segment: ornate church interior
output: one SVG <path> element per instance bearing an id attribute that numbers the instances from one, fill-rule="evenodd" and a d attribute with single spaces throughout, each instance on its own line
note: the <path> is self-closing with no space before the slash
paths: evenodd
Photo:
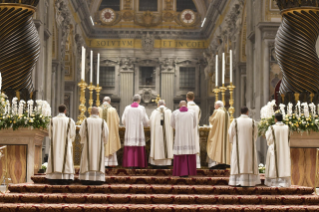
<path id="1" fill-rule="evenodd" d="M 319 33 L 319 0 L 2 0 L 0 4 L 0 168 L 0 211 L 245 211 L 319 211 L 317 191 L 318 180 L 319 114 L 319 45 L 317 41 Z M 156 169 L 149 162 L 146 169 L 122 166 L 125 162 L 128 125 L 123 121 L 128 107 L 137 101 L 150 119 L 150 126 L 143 125 L 143 138 L 147 160 L 164 146 L 154 150 L 154 126 L 152 118 L 162 102 L 173 113 L 180 110 L 185 100 L 199 107 L 195 134 L 199 143 L 196 155 L 197 173 L 195 177 L 173 176 L 172 165 Z M 86 127 L 86 138 L 89 143 L 88 120 L 98 108 L 100 117 L 109 123 L 103 109 L 106 96 L 119 121 L 115 129 L 121 147 L 114 156 L 119 167 L 100 164 L 105 181 L 100 185 L 80 185 L 80 178 L 83 156 L 88 145 L 80 137 L 82 126 Z M 253 121 L 244 133 L 252 140 L 253 156 L 252 174 L 256 169 L 261 183 L 256 186 L 231 186 L 232 167 L 235 162 L 240 175 L 239 156 L 238 142 L 239 116 L 247 114 Z M 226 169 L 209 169 L 211 157 L 209 151 L 214 125 L 213 118 L 220 104 L 225 111 L 226 120 L 221 129 L 224 144 L 213 149 L 227 159 L 226 146 L 230 144 L 231 158 Z M 74 176 L 74 184 L 56 185 L 45 177 L 49 166 L 58 169 L 53 163 L 53 156 L 62 158 L 63 166 L 62 176 L 69 166 L 74 166 Z M 273 128 L 278 121 L 287 126 L 289 163 L 285 164 L 281 158 L 284 141 L 275 136 Z M 270 154 L 275 154 L 275 176 L 289 178 L 290 186 L 268 186 Z M 66 110 L 66 139 L 55 132 L 53 117 L 57 117 Z M 64 154 L 55 155 L 54 151 L 60 152 L 58 147 L 53 148 L 54 135 L 67 144 L 60 149 Z M 103 147 L 103 124 L 100 140 L 98 154 L 102 154 L 107 147 Z M 278 176 L 282 165 L 289 168 L 289 175 Z M 71 119 L 74 120 L 74 137 L 68 142 L 69 131 L 73 129 Z M 235 139 L 227 138 L 233 126 L 236 131 Z M 72 165 L 68 165 L 67 146 L 71 148 L 70 158 Z M 108 125 L 109 136 L 115 130 Z M 273 136 L 272 147 L 268 136 Z M 173 128 L 176 136 L 179 127 Z M 164 137 L 170 132 L 164 131 Z M 61 105 L 66 107 L 62 112 Z M 279 112 L 282 117 L 277 119 Z"/>

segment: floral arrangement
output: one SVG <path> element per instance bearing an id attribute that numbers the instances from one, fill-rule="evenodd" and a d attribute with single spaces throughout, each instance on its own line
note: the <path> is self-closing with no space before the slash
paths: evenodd
<path id="1" fill-rule="evenodd" d="M 17 97 L 12 98 L 12 108 L 10 103 L 5 94 L 1 93 L 1 74 L 0 77 L 0 129 L 8 129 L 12 128 L 13 130 L 17 130 L 18 128 L 45 129 L 47 128 L 50 122 L 51 114 L 51 108 L 48 102 L 41 100 L 36 100 L 36 105 L 34 108 L 34 101 L 32 100 L 27 101 L 27 103 L 23 100 L 18 101 Z"/>
<path id="2" fill-rule="evenodd" d="M 283 116 L 283 123 L 289 126 L 290 131 L 295 132 L 301 133 L 308 132 L 306 133 L 315 132 L 319 132 L 319 120 L 318 116 L 319 110 L 319 105 L 317 106 L 313 103 L 309 104 L 305 102 L 301 104 L 300 101 L 298 101 L 293 111 L 293 104 L 289 102 L 285 111 L 286 105 L 282 104 L 279 105 L 279 110 L 276 112 L 280 112 Z M 259 136 L 264 136 L 266 132 L 271 125 L 275 124 L 275 119 L 274 117 L 275 113 L 274 108 L 276 105 L 274 100 L 265 105 L 261 110 L 261 120 L 258 125 L 258 130 Z"/>
<path id="3" fill-rule="evenodd" d="M 258 167 L 259 173 L 265 173 L 265 170 L 266 168 L 264 164 L 260 163 Z"/>

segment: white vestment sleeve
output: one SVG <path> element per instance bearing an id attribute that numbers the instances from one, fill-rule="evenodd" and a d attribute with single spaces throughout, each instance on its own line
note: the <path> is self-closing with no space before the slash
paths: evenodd
<path id="1" fill-rule="evenodd" d="M 265 135 L 266 135 L 267 144 L 268 146 L 274 143 L 273 138 L 271 127 L 269 127 L 268 130 L 267 130 Z"/>
<path id="2" fill-rule="evenodd" d="M 196 128 L 197 127 L 198 119 L 197 115 L 194 111 L 193 113 L 193 118 L 194 116 L 193 121 L 193 128 Z"/>
<path id="3" fill-rule="evenodd" d="M 177 114 L 173 113 L 171 117 L 171 124 L 170 122 L 171 126 L 171 127 L 175 129 L 176 128 L 175 125 L 175 115 Z"/>
<path id="4" fill-rule="evenodd" d="M 72 120 L 74 119 L 71 119 L 69 132 L 70 138 L 72 141 L 72 143 L 75 139 L 76 135 L 76 126 L 74 121 Z"/>
<path id="5" fill-rule="evenodd" d="M 49 139 L 53 138 L 52 137 L 51 131 L 52 125 L 51 127 L 51 122 L 53 122 L 53 118 L 51 118 L 49 125 L 49 129 L 48 127 L 49 133 Z"/>
<path id="6" fill-rule="evenodd" d="M 233 141 L 233 137 L 236 136 L 235 121 L 233 121 L 230 126 L 228 132 L 229 138 L 229 142 L 232 143 Z"/>
<path id="7" fill-rule="evenodd" d="M 146 112 L 145 108 L 143 108 L 144 117 L 143 118 L 143 123 L 144 127 L 148 127 L 149 125 L 149 119 Z"/>
<path id="8" fill-rule="evenodd" d="M 255 124 L 254 129 L 255 127 L 254 131 L 255 135 L 254 133 L 254 141 L 256 141 L 258 136 L 258 123 L 255 121 L 254 120 Z"/>
<path id="9" fill-rule="evenodd" d="M 85 121 L 83 121 L 80 128 L 79 134 L 81 138 L 80 143 L 84 143 L 84 142 L 86 138 L 86 131 L 85 126 L 86 128 L 85 124 Z"/>
<path id="10" fill-rule="evenodd" d="M 106 122 L 104 121 L 103 120 L 104 127 L 103 136 L 103 140 L 104 144 L 106 144 L 108 140 L 109 132 L 109 130 Z"/>
<path id="11" fill-rule="evenodd" d="M 122 116 L 122 121 L 123 125 L 125 125 L 126 115 L 127 110 L 125 107 L 125 109 Z"/>

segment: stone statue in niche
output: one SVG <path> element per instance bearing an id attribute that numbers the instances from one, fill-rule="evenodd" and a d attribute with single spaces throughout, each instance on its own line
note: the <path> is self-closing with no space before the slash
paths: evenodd
<path id="1" fill-rule="evenodd" d="M 160 60 L 161 70 L 164 71 L 168 71 L 166 72 L 174 71 L 175 69 L 175 60 L 170 58 L 167 58 L 163 59 L 161 62 Z"/>
<path id="2" fill-rule="evenodd" d="M 154 48 L 154 44 L 155 40 L 153 35 L 152 35 L 147 32 L 147 33 L 142 36 L 142 47 L 145 53 L 148 54 L 152 53 L 152 52 Z"/>
<path id="3" fill-rule="evenodd" d="M 207 52 L 203 52 L 203 56 L 205 60 L 207 63 L 207 64 L 204 70 L 205 78 L 206 79 L 208 79 L 209 74 L 213 72 L 214 67 L 215 63 L 215 56 L 211 53 Z"/>
<path id="4" fill-rule="evenodd" d="M 134 71 L 134 62 L 131 58 L 125 57 L 127 58 L 123 58 L 120 63 L 121 69 L 127 71 Z"/>
<path id="5" fill-rule="evenodd" d="M 141 99 L 143 103 L 148 104 L 152 103 L 152 100 L 156 98 L 157 95 L 155 91 L 151 89 L 147 88 L 145 88 L 139 91 L 140 96 L 141 94 Z"/>

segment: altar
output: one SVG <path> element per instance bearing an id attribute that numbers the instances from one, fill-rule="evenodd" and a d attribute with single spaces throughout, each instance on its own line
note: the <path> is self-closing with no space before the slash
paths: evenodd
<path id="1" fill-rule="evenodd" d="M 210 127 L 206 126 L 201 126 L 200 128 L 199 126 L 200 138 L 200 151 L 201 163 L 202 167 L 208 166 L 207 165 L 207 161 L 206 163 L 207 155 L 206 148 L 207 140 L 210 129 Z M 76 137 L 75 141 L 73 143 L 73 157 L 75 166 L 79 166 L 81 158 L 82 146 L 80 142 L 79 129 L 77 125 Z M 150 146 L 150 128 L 148 128 L 150 127 L 144 128 L 146 143 L 146 150 L 147 154 L 145 155 L 149 156 Z M 122 146 L 123 147 L 124 142 L 125 128 L 126 127 L 122 126 L 119 129 L 120 138 Z M 117 153 L 118 162 L 120 167 L 122 164 L 123 152 L 123 148 L 121 148 Z"/>

